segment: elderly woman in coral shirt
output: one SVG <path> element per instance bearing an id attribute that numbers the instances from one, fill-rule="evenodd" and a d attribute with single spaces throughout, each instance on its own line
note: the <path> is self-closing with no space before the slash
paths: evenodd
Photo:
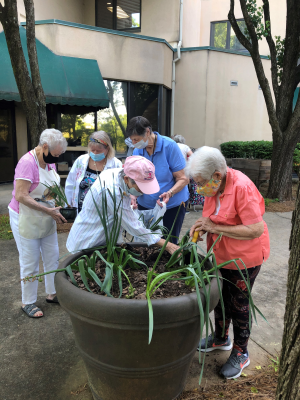
<path id="1" fill-rule="evenodd" d="M 202 217 L 198 219 L 191 229 L 190 236 L 194 235 L 195 230 L 199 232 L 198 240 L 204 240 L 200 237 L 207 233 L 207 248 L 211 247 L 219 234 L 223 235 L 221 239 L 214 247 L 214 252 L 218 264 L 237 258 L 241 259 L 244 263 L 238 262 L 239 267 L 246 278 L 245 264 L 250 280 L 251 289 L 263 263 L 268 258 L 270 250 L 268 228 L 262 217 L 265 211 L 263 198 L 251 180 L 241 172 L 227 167 L 225 159 L 218 149 L 204 146 L 198 149 L 189 159 L 186 169 L 186 175 L 192 177 L 198 185 L 198 193 L 206 197 Z M 247 348 L 251 327 L 249 323 L 249 303 L 246 286 L 233 262 L 220 269 L 224 279 L 223 282 L 223 297 L 225 308 L 225 337 L 222 337 L 223 318 L 220 301 L 215 310 L 215 333 L 213 338 L 210 334 L 206 351 L 219 350 L 232 350 L 231 354 L 219 373 L 227 379 L 233 379 L 239 377 L 243 369 L 250 364 L 250 360 Z M 233 323 L 234 340 L 232 345 L 228 332 L 231 319 Z M 199 343 L 199 350 L 205 351 L 205 339 Z"/>

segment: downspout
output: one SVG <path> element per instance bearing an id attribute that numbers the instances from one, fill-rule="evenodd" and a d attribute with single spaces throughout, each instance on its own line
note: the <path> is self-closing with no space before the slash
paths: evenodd
<path id="1" fill-rule="evenodd" d="M 183 0 L 180 0 L 180 4 L 179 25 L 179 41 L 177 45 L 177 58 L 172 61 L 172 88 L 171 109 L 171 130 L 170 135 L 173 136 L 174 134 L 174 121 L 175 101 L 175 94 L 176 74 L 176 70 L 175 65 L 181 58 L 182 37 L 183 14 Z"/>

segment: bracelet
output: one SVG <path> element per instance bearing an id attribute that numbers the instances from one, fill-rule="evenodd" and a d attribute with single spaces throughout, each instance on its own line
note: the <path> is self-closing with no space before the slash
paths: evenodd
<path id="1" fill-rule="evenodd" d="M 168 191 L 171 193 L 171 197 L 175 196 L 174 195 L 173 191 L 171 190 Z"/>

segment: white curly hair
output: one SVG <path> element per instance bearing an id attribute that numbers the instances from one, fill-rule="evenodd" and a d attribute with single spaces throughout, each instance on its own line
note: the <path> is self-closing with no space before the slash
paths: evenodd
<path id="1" fill-rule="evenodd" d="M 227 170 L 227 166 L 225 158 L 219 150 L 213 147 L 203 146 L 198 149 L 189 157 L 185 171 L 186 176 L 193 178 L 199 175 L 205 180 L 209 180 L 216 171 L 220 172 L 225 177 Z"/>
<path id="2" fill-rule="evenodd" d="M 67 146 L 67 141 L 66 139 L 59 130 L 53 129 L 45 129 L 41 134 L 39 140 L 39 145 L 42 146 L 46 143 L 49 147 L 50 151 L 57 147 L 61 147 L 63 153 L 64 151 L 65 153 Z"/>

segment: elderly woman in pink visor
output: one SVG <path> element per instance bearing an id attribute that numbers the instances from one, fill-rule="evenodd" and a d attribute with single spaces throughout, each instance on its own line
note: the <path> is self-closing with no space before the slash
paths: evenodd
<path id="1" fill-rule="evenodd" d="M 122 218 L 121 227 L 131 235 L 148 244 L 148 246 L 155 244 L 161 247 L 164 245 L 165 241 L 160 234 L 154 234 L 148 229 L 144 225 L 139 218 L 131 208 L 131 200 L 130 195 L 137 196 L 157 193 L 160 189 L 159 185 L 155 176 L 155 167 L 152 162 L 141 156 L 132 156 L 127 158 L 123 168 L 117 168 L 103 171 L 100 177 L 95 182 L 89 191 L 84 201 L 82 211 L 77 217 L 73 225 L 68 238 L 66 246 L 69 251 L 75 251 L 94 247 L 105 244 L 105 233 L 96 210 L 95 201 L 100 211 L 102 208 L 102 191 L 106 190 L 116 194 L 116 203 L 119 204 L 122 197 Z M 114 217 L 114 204 L 110 195 L 107 195 L 108 229 L 112 226 Z M 178 248 L 178 246 L 169 242 L 165 248 L 172 255 Z"/>

